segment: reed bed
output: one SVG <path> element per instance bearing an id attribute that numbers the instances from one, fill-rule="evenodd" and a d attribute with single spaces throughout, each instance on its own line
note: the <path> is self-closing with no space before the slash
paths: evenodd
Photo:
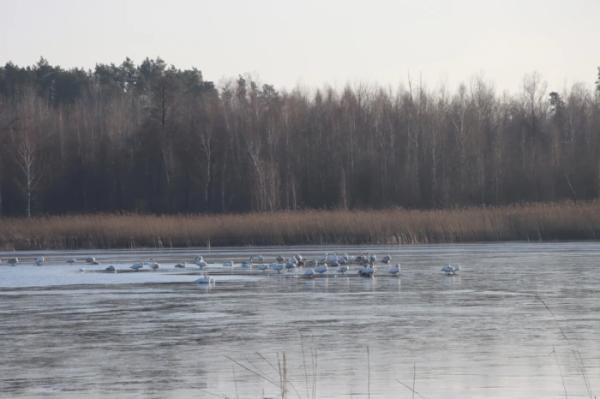
<path id="1" fill-rule="evenodd" d="M 24 218 L 0 218 L 0 248 L 7 250 L 47 249 L 110 248 L 226 246 L 316 244 L 395 244 L 512 241 L 592 240 L 600 238 L 600 201 L 539 203 L 498 207 L 481 207 L 439 210 L 412 210 L 398 209 L 376 210 L 309 210 L 289 212 L 207 215 L 173 215 L 97 214 Z"/>

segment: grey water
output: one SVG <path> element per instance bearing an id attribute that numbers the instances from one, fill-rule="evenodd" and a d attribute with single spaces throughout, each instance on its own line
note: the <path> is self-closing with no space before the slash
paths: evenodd
<path id="1" fill-rule="evenodd" d="M 178 250 L 45 252 L 49 263 L 37 268 L 26 260 L 41 253 L 0 253 L 0 257 L 21 256 L 22 263 L 14 267 L 0 263 L 0 398 L 281 398 L 281 377 L 285 353 L 287 398 L 593 398 L 600 393 L 600 243 L 500 243 L 463 245 L 430 245 L 391 247 L 290 247 Z M 292 273 L 276 275 L 215 275 L 216 285 L 205 288 L 194 283 L 195 276 L 164 267 L 156 273 L 98 273 L 94 270 L 78 271 L 82 265 L 68 265 L 64 259 L 94 254 L 105 263 L 127 264 L 149 256 L 167 265 L 202 253 L 209 262 L 242 259 L 252 254 L 274 255 L 299 253 L 309 257 L 333 252 L 355 254 L 366 252 L 392 255 L 403 267 L 399 277 L 387 276 L 382 265 L 373 279 L 336 275 L 309 280 Z M 454 277 L 439 273 L 444 263 L 459 263 L 462 271 Z"/>

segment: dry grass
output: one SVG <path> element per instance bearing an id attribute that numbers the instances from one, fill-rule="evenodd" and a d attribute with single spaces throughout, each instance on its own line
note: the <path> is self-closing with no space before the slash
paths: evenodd
<path id="1" fill-rule="evenodd" d="M 308 211 L 217 215 L 186 215 L 164 216 L 130 214 L 124 215 L 104 214 L 40 217 L 30 219 L 0 218 L 0 249 L 52 249 L 162 247 L 250 245 L 319 244 L 388 244 L 528 240 L 586 240 L 600 238 L 600 201 L 533 204 L 503 207 L 421 211 L 396 209 L 373 211 Z"/>

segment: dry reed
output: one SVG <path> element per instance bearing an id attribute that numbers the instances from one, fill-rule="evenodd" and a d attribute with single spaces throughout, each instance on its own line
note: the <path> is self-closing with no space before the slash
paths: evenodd
<path id="1" fill-rule="evenodd" d="M 167 216 L 128 214 L 101 214 L 23 218 L 0 218 L 0 249 L 42 249 L 169 247 L 248 245 L 336 244 L 395 244 L 498 241 L 589 240 L 600 238 L 600 201 L 581 202 L 540 203 L 499 207 L 485 207 L 439 210 L 408 210 L 400 209 L 351 211 L 347 210 L 313 210 L 286 212 L 210 215 L 171 215 Z"/>

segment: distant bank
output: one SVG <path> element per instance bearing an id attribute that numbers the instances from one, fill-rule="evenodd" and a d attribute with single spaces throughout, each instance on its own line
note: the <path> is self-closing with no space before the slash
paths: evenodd
<path id="1" fill-rule="evenodd" d="M 512 241 L 592 240 L 600 238 L 600 201 L 540 203 L 500 207 L 430 210 L 425 211 L 396 209 L 365 211 L 328 210 L 313 210 L 286 212 L 216 215 L 136 215 L 99 214 L 26 218 L 0 218 L 0 249 L 7 250 L 101 248 L 178 247 L 317 244 L 395 244 Z"/>

